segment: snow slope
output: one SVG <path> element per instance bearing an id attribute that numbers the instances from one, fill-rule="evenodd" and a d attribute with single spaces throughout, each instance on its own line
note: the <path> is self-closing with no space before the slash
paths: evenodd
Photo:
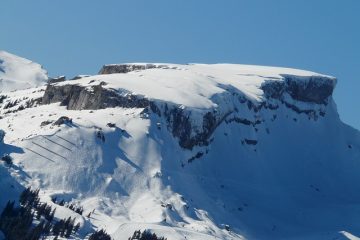
<path id="1" fill-rule="evenodd" d="M 264 99 L 263 92 L 260 88 L 265 81 L 284 81 L 284 76 L 289 75 L 298 76 L 300 80 L 305 82 L 311 77 L 321 77 L 330 79 L 335 87 L 336 82 L 335 78 L 312 72 L 295 69 L 272 67 L 232 64 L 192 64 L 188 65 L 168 64 L 154 64 L 160 68 L 154 68 L 141 71 L 132 71 L 125 74 L 114 74 L 90 76 L 70 82 L 76 84 L 87 86 L 94 86 L 102 82 L 106 83 L 105 88 L 116 89 L 120 91 L 125 90 L 138 95 L 142 95 L 148 98 L 168 102 L 193 108 L 206 109 L 219 105 L 216 96 L 227 91 L 227 88 L 231 86 L 244 94 L 249 99 L 255 102 L 258 102 Z M 127 65 L 145 65 L 145 63 L 130 63 Z M 69 82 L 62 82 L 56 85 L 64 85 L 69 84 Z"/>
<path id="2" fill-rule="evenodd" d="M 47 73 L 40 65 L 24 58 L 19 57 L 4 51 L 0 51 L 0 92 L 5 92 L 24 89 L 44 85 L 48 78 Z"/>
<path id="3" fill-rule="evenodd" d="M 50 92 L 51 86 L 1 93 L 6 97 L 0 105 L 0 127 L 6 132 L 4 144 L 0 146 L 0 153 L 10 153 L 16 165 L 9 167 L 2 163 L 0 175 L 8 181 L 1 183 L 1 189 L 13 189 L 7 198 L 14 198 L 23 186 L 39 187 L 42 200 L 50 203 L 51 196 L 84 206 L 83 216 L 57 205 L 56 218 L 75 216 L 82 226 L 77 238 L 83 239 L 96 228 L 104 228 L 117 240 L 126 240 L 137 229 L 149 229 L 172 240 L 197 239 L 355 239 L 360 235 L 360 132 L 340 122 L 330 91 L 336 84 L 335 78 L 306 71 L 278 68 L 228 64 L 204 65 L 153 64 L 156 68 L 135 70 L 125 73 L 103 74 L 52 84 L 58 91 Z M 71 109 L 68 100 L 54 99 L 45 105 L 40 96 L 59 92 L 78 98 L 80 109 Z M 202 136 L 209 124 L 213 127 L 204 141 L 193 142 L 192 148 L 182 147 L 180 130 L 191 132 L 190 137 Z M 87 105 L 85 101 L 105 101 L 106 97 L 119 98 L 115 107 L 86 108 L 104 105 Z M 68 116 L 73 121 L 58 126 L 53 124 L 62 116 Z M 79 94 L 71 86 L 82 86 L 90 95 Z M 325 96 L 319 102 L 303 101 L 298 99 L 316 99 L 321 95 Z M 97 86 L 102 86 L 105 92 L 99 96 Z M 110 95 L 105 90 L 114 91 L 117 95 Z M 0 204 L 5 205 L 5 198 L 1 197 Z M 272 91 L 265 87 L 270 82 Z M 89 219 L 86 215 L 95 209 Z"/>

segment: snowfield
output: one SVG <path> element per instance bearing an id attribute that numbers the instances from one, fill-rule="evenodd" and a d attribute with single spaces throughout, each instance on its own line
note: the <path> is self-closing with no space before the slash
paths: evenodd
<path id="1" fill-rule="evenodd" d="M 169 240 L 291 239 L 359 239 L 360 229 L 360 132 L 341 122 L 330 93 L 321 103 L 298 100 L 302 98 L 316 99 L 310 92 L 322 94 L 325 87 L 336 87 L 336 78 L 311 72 L 291 69 L 229 64 L 206 65 L 202 64 L 179 65 L 175 64 L 152 64 L 159 67 L 112 74 L 101 74 L 52 84 L 57 87 L 74 85 L 83 87 L 96 96 L 93 86 L 100 86 L 128 99 L 131 95 L 146 99 L 159 110 L 158 114 L 149 107 L 128 107 L 120 106 L 96 109 L 68 109 L 64 100 L 44 105 L 41 100 L 48 87 L 42 86 L 26 89 L 21 85 L 16 91 L 2 90 L 0 97 L 5 96 L 0 102 L 0 128 L 6 132 L 4 143 L 0 143 L 0 154 L 10 154 L 14 160 L 12 167 L 0 162 L 1 189 L 0 208 L 10 199 L 15 199 L 24 187 L 40 188 L 41 200 L 56 207 L 55 219 L 71 216 L 82 224 L 76 239 L 86 239 L 93 230 L 103 228 L 116 240 L 127 240 L 135 230 L 148 229 Z M 206 121 L 209 111 L 217 122 L 205 141 L 196 142 L 191 148 L 181 147 L 177 131 L 190 131 L 190 137 L 205 136 L 201 134 L 211 121 Z M 277 94 L 267 95 L 263 84 L 270 82 L 282 83 L 294 79 L 298 83 L 294 88 L 282 90 Z M 50 201 L 55 197 L 82 206 L 85 212 L 81 215 Z M 55 124 L 63 115 L 73 120 Z M 22 75 L 22 68 L 14 69 L 18 76 Z M 178 115 L 168 115 L 173 111 Z"/>
<path id="2" fill-rule="evenodd" d="M 0 50 L 0 92 L 6 92 L 34 87 L 40 86 L 46 83 L 47 79 L 47 72 L 38 64 L 31 61 Z"/>
<path id="3" fill-rule="evenodd" d="M 125 74 L 115 74 L 88 76 L 71 82 L 71 84 L 76 84 L 86 86 L 95 86 L 102 82 L 106 83 L 105 88 L 116 89 L 121 92 L 126 91 L 152 99 L 168 102 L 192 108 L 207 109 L 218 105 L 216 97 L 225 92 L 231 87 L 237 89 L 249 99 L 255 102 L 263 100 L 263 92 L 260 88 L 265 81 L 283 81 L 285 75 L 289 75 L 298 76 L 300 81 L 306 82 L 311 77 L 321 77 L 330 79 L 335 87 L 336 81 L 334 77 L 322 75 L 317 73 L 295 69 L 259 66 L 232 64 L 194 64 L 184 65 L 159 63 L 154 65 L 158 67 L 144 70 L 146 71 L 132 71 Z M 144 63 L 128 63 L 128 65 L 147 65 Z M 70 83 L 66 81 L 56 85 L 65 85 Z"/>

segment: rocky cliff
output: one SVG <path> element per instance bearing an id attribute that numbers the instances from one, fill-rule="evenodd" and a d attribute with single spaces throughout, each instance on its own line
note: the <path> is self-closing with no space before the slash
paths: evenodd
<path id="1" fill-rule="evenodd" d="M 95 76 L 81 75 L 71 80 L 52 81 L 46 86 L 0 93 L 0 128 L 6 132 L 4 144 L 0 144 L 0 157 L 7 153 L 13 160 L 12 166 L 0 162 L 1 188 L 7 193 L 0 198 L 0 206 L 4 206 L 8 200 L 17 200 L 22 187 L 40 188 L 41 201 L 56 207 L 55 220 L 74 217 L 81 227 L 73 239 L 87 239 L 94 229 L 104 228 L 115 240 L 123 240 L 139 229 L 148 229 L 168 238 L 178 240 L 185 239 L 335 239 L 341 237 L 338 231 L 347 231 L 355 235 L 360 234 L 358 207 L 356 203 L 360 201 L 360 178 L 360 132 L 341 122 L 332 98 L 336 78 L 302 70 L 231 64 L 191 64 L 187 65 L 167 64 L 149 64 L 108 65 Z M 82 207 L 85 212 L 79 214 L 68 206 Z"/>
<path id="2" fill-rule="evenodd" d="M 100 70 L 98 74 L 111 74 L 122 73 L 126 73 L 134 71 L 138 71 L 142 70 L 160 68 L 164 68 L 162 69 L 168 68 L 168 66 L 164 64 L 152 64 L 149 63 L 145 64 L 116 64 L 104 65 Z"/>
<path id="3" fill-rule="evenodd" d="M 133 108 L 145 108 L 147 112 L 166 118 L 167 127 L 178 140 L 182 147 L 190 149 L 197 145 L 207 145 L 211 135 L 218 125 L 224 121 L 254 126 L 264 121 L 259 112 L 263 109 L 276 109 L 283 106 L 299 114 L 303 113 L 308 115 L 309 119 L 316 119 L 320 116 L 325 115 L 325 107 L 331 99 L 331 95 L 336 83 L 334 78 L 320 75 L 300 76 L 288 74 L 281 74 L 279 78 L 264 77 L 259 87 L 262 92 L 261 99 L 257 101 L 245 96 L 241 89 L 228 85 L 216 84 L 221 87 L 222 91 L 212 96 L 215 106 L 205 109 L 197 110 L 192 107 L 188 107 L 173 102 L 156 99 L 122 88 L 115 89 L 108 86 L 112 82 L 100 75 L 89 81 L 88 77 L 76 82 L 70 81 L 60 84 L 48 84 L 42 99 L 42 105 L 57 102 L 71 110 L 78 110 L 89 109 L 94 110 L 112 107 Z M 148 69 L 159 69 L 163 71 L 166 65 L 145 64 L 141 65 L 132 64 L 124 64 L 120 65 L 106 65 L 100 70 L 100 74 L 114 74 L 112 81 L 116 81 L 117 74 L 125 74 L 134 71 L 140 71 L 140 74 L 146 74 Z M 157 74 L 161 75 L 161 71 Z"/>

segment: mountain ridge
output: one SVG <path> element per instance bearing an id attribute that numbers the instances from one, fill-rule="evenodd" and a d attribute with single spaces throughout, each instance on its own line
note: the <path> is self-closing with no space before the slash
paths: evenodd
<path id="1" fill-rule="evenodd" d="M 336 78 L 298 70 L 244 65 L 216 64 L 211 65 L 197 64 L 188 65 L 148 64 L 121 64 L 105 65 L 100 71 L 100 75 L 81 78 L 74 81 L 65 81 L 47 86 L 41 103 L 46 104 L 58 102 L 72 110 L 97 109 L 112 107 L 133 107 L 144 108 L 159 115 L 164 114 L 168 119 L 168 124 L 175 136 L 180 138 L 180 145 L 187 148 L 191 148 L 197 144 L 206 144 L 208 138 L 218 125 L 229 115 L 239 111 L 244 106 L 257 112 L 262 108 L 277 108 L 279 104 L 285 104 L 288 108 L 298 112 L 304 112 L 313 114 L 315 118 L 319 115 L 325 114 L 323 110 L 316 111 L 310 106 L 303 108 L 307 104 L 315 104 L 325 106 L 336 84 Z M 160 86 L 156 77 L 163 78 L 169 73 L 177 76 L 172 80 L 158 80 L 166 85 L 166 89 L 158 91 L 183 91 L 180 84 L 181 80 L 186 81 L 188 86 L 186 96 L 198 96 L 185 103 L 180 96 L 174 97 L 166 95 L 162 98 L 157 96 L 157 89 L 149 90 L 142 88 L 142 84 L 155 85 Z M 215 77 L 219 67 L 230 72 L 228 82 Z M 191 130 L 194 126 L 198 128 L 199 136 L 191 136 Z M 248 86 L 259 88 L 253 93 L 247 94 Z M 235 84 L 243 78 L 248 81 L 247 85 Z M 252 118 L 246 120 L 246 116 L 244 121 L 254 123 L 259 121 Z M 210 93 L 206 81 L 212 82 Z M 294 104 L 294 99 L 304 103 L 302 104 Z M 291 72 L 287 74 L 277 73 L 286 70 Z M 200 108 L 196 105 L 200 101 L 204 102 Z M 237 120 L 245 118 L 241 116 L 236 116 Z M 254 87 L 250 85 L 251 81 L 255 81 Z M 207 96 L 207 102 L 203 101 L 204 96 Z M 290 75 L 297 72 L 300 76 Z M 130 90 L 126 89 L 126 85 L 130 85 Z M 199 75 L 204 78 L 198 81 Z M 258 73 L 265 69 L 263 73 Z M 127 81 L 127 77 L 132 79 Z"/>
<path id="2" fill-rule="evenodd" d="M 47 84 L 39 87 L 0 93 L 0 126 L 5 132 L 4 143 L 0 143 L 0 154 L 11 154 L 14 164 L 11 168 L 2 162 L 0 174 L 6 181 L 0 186 L 10 192 L 12 200 L 24 185 L 40 189 L 40 199 L 57 208 L 55 219 L 73 217 L 82 225 L 76 239 L 86 239 L 93 230 L 103 228 L 116 240 L 126 240 L 138 229 L 147 229 L 169 239 L 227 239 L 356 239 L 360 234 L 359 216 L 360 186 L 356 183 L 360 181 L 360 132 L 341 122 L 332 95 L 336 82 L 334 77 L 298 70 L 284 70 L 280 68 L 224 64 L 213 65 L 193 64 L 187 65 L 165 64 L 130 64 L 120 65 L 116 64 L 100 72 L 107 73 Z M 54 197 L 82 206 L 85 214 L 79 214 L 51 201 Z M 2 197 L 0 201 L 1 207 L 10 199 Z M 86 216 L 95 209 L 93 217 Z"/>
<path id="3" fill-rule="evenodd" d="M 47 72 L 43 69 L 41 65 L 24 58 L 22 58 L 4 51 L 0 51 L 0 92 L 4 92 L 29 88 L 39 86 L 45 84 L 48 79 Z"/>

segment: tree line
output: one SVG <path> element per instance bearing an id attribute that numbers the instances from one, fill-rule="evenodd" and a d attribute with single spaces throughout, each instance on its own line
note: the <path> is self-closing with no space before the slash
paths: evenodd
<path id="1" fill-rule="evenodd" d="M 0 216 L 0 229 L 8 240 L 37 240 L 46 236 L 54 236 L 57 240 L 59 236 L 68 238 L 79 230 L 81 224 L 79 223 L 75 225 L 75 218 L 62 219 L 58 221 L 54 221 L 54 217 L 56 209 L 45 203 L 40 202 L 39 193 L 39 189 L 32 190 L 31 188 L 26 188 L 21 194 L 19 198 L 19 206 L 15 206 L 15 201 L 8 201 Z M 33 223 L 35 218 L 38 223 Z"/>
<path id="2" fill-rule="evenodd" d="M 19 206 L 15 205 L 15 201 L 8 201 L 0 216 L 0 230 L 4 233 L 6 240 L 35 240 L 44 239 L 45 237 L 54 236 L 53 240 L 57 240 L 59 237 L 68 239 L 77 233 L 80 227 L 80 223 L 75 224 L 75 218 L 70 217 L 58 220 L 55 220 L 54 216 L 57 208 L 52 208 L 49 204 L 40 202 L 39 193 L 39 189 L 32 190 L 31 188 L 27 188 L 19 195 Z M 141 231 L 137 229 L 132 236 L 127 239 L 132 240 L 168 240 L 163 237 L 159 237 L 155 234 L 147 230 Z M 101 229 L 92 233 L 88 239 L 91 240 L 112 240 L 109 234 L 105 230 Z"/>

